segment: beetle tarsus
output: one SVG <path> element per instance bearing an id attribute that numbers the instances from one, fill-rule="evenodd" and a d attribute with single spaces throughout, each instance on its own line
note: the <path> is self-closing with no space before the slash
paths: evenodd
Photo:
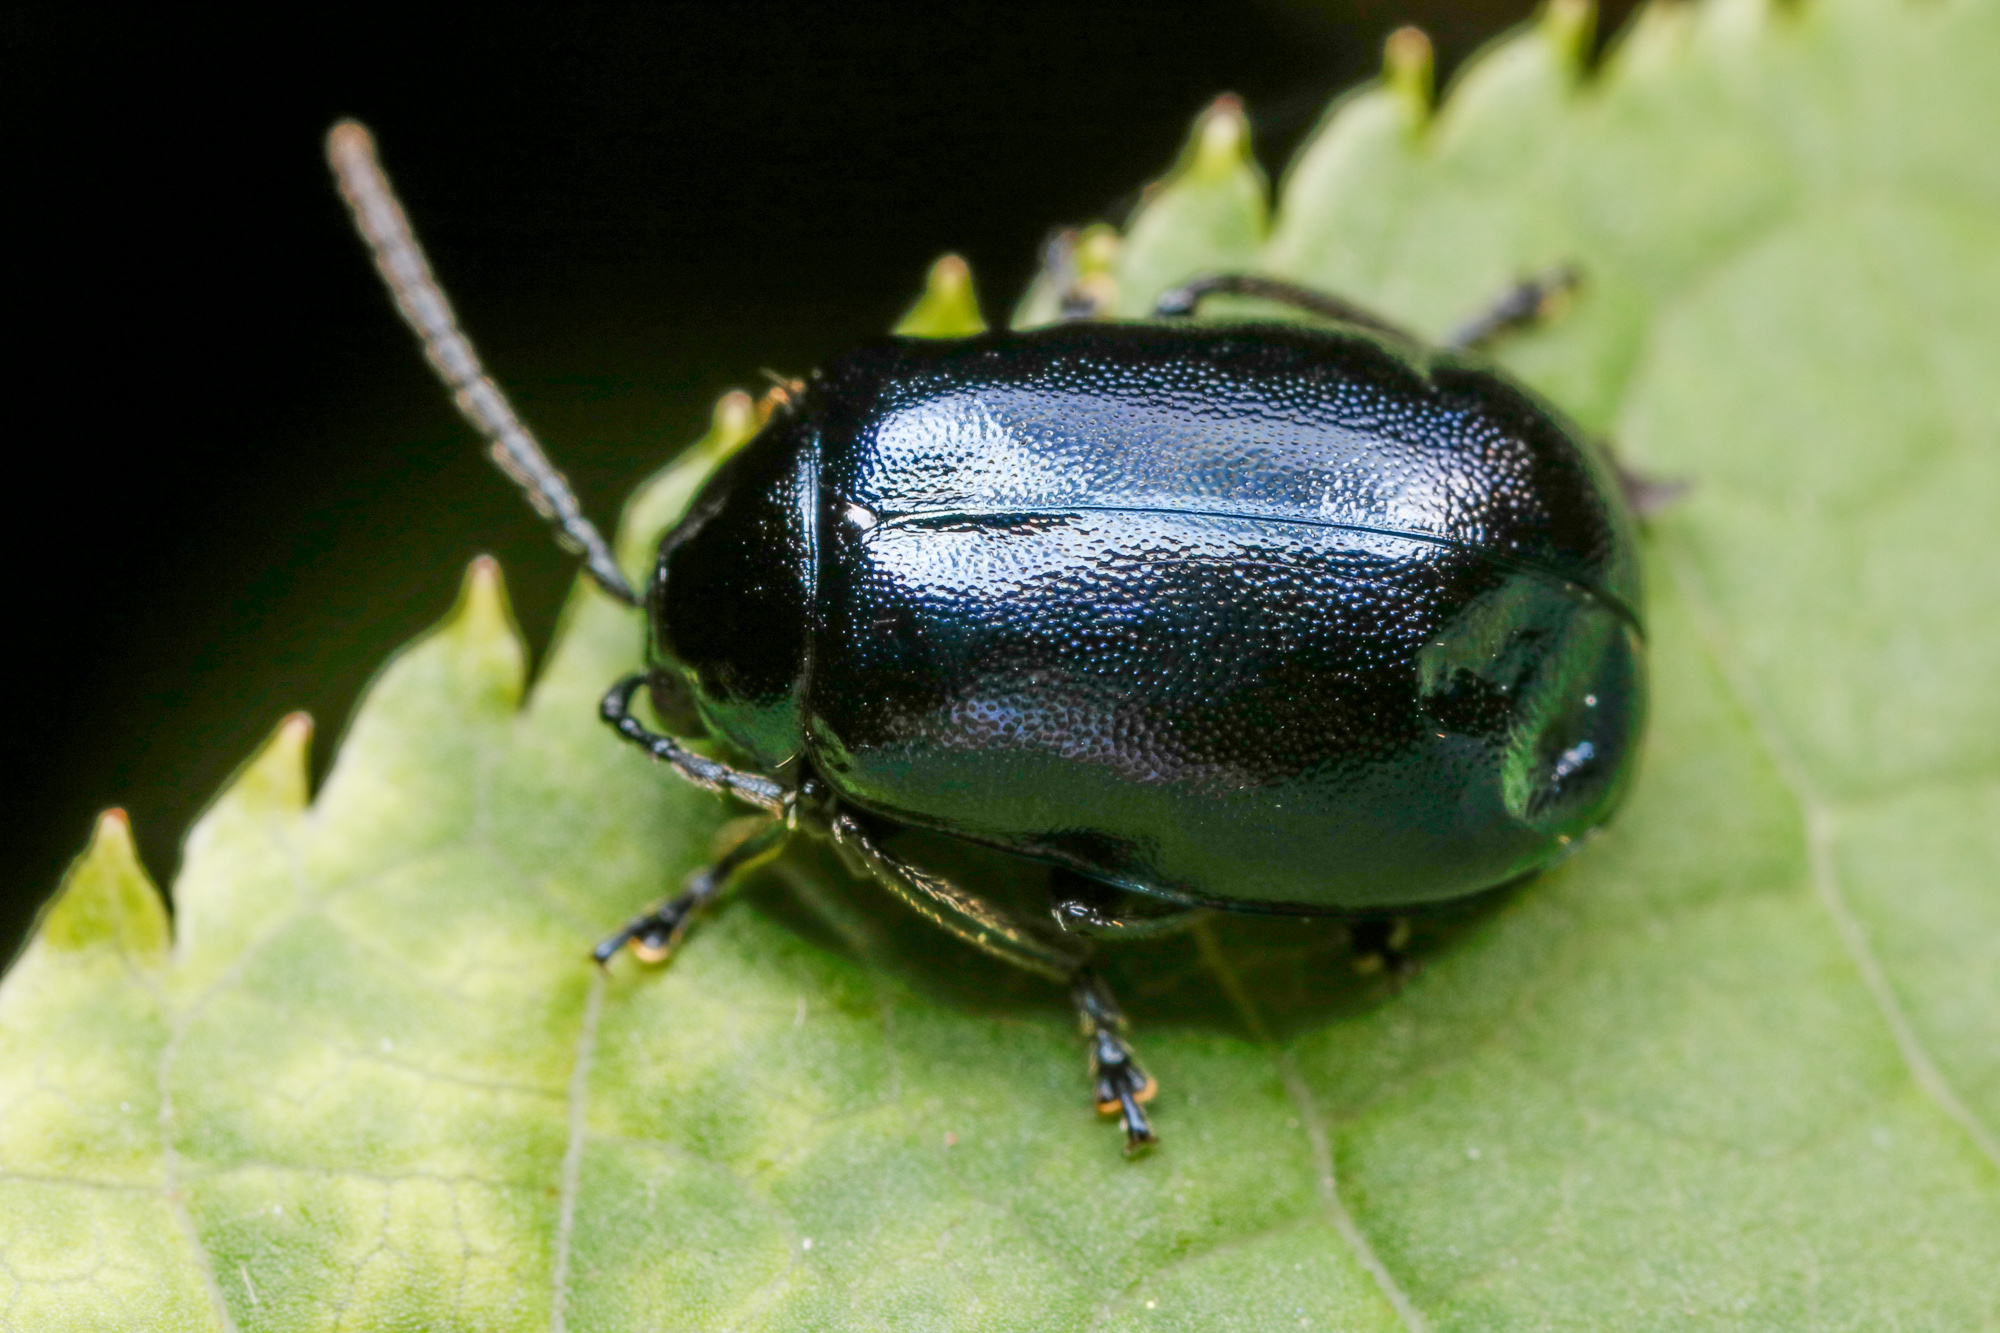
<path id="1" fill-rule="evenodd" d="M 685 894 L 635 919 L 595 946 L 592 951 L 593 960 L 603 967 L 622 948 L 629 946 L 642 961 L 659 962 L 669 956 L 685 932 L 693 914 Z"/>
<path id="2" fill-rule="evenodd" d="M 1078 972 L 1071 990 L 1089 1046 L 1089 1069 L 1097 1107 L 1102 1115 L 1119 1115 L 1126 1138 L 1125 1153 L 1130 1157 L 1158 1143 L 1143 1105 L 1155 1097 L 1159 1085 L 1139 1064 L 1122 1034 L 1128 1023 L 1111 994 L 1095 973 L 1086 968 Z"/>
<path id="3" fill-rule="evenodd" d="M 592 957 L 600 966 L 605 965 L 622 948 L 629 947 L 642 962 L 661 963 L 675 951 L 698 911 L 718 895 L 712 871 L 706 870 L 697 874 L 698 883 L 685 892 L 638 916 L 592 948 Z"/>
<path id="4" fill-rule="evenodd" d="M 1354 922 L 1348 927 L 1353 970 L 1360 975 L 1386 974 L 1393 988 L 1399 989 L 1420 971 L 1420 963 L 1406 951 L 1413 933 L 1409 917 L 1373 917 Z"/>
<path id="5" fill-rule="evenodd" d="M 1157 1082 L 1140 1067 L 1123 1039 L 1107 1027 L 1100 1026 L 1092 1033 L 1090 1064 L 1098 1110 L 1103 1115 L 1119 1115 L 1126 1138 L 1125 1150 L 1128 1156 L 1145 1150 L 1159 1142 L 1142 1107 L 1157 1094 Z"/>

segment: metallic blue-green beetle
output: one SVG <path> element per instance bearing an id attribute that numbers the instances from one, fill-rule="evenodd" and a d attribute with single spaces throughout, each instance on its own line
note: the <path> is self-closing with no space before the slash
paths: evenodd
<path id="1" fill-rule="evenodd" d="M 1089 964 L 1095 938 L 1155 930 L 1198 911 L 1357 915 L 1463 898 L 1545 868 L 1610 815 L 1630 777 L 1645 709 L 1639 575 L 1629 513 L 1612 466 L 1547 407 L 1463 350 L 1539 306 L 1552 284 L 1526 283 L 1441 351 L 1335 299 L 1259 278 L 1216 277 L 1168 294 L 1161 313 L 1184 314 L 1215 291 L 1282 300 L 1327 318 L 1326 326 L 1079 322 L 957 340 L 886 339 L 843 356 L 794 389 L 763 431 L 717 471 L 663 542 L 643 603 L 459 333 L 358 126 L 344 124 L 329 139 L 342 186 L 406 317 L 502 465 L 582 551 L 601 586 L 648 611 L 651 667 L 618 683 L 603 702 L 605 720 L 690 780 L 768 810 L 771 823 L 598 948 L 600 961 L 628 942 L 662 956 L 737 872 L 800 831 L 829 839 L 852 869 L 883 884 L 941 926 L 1011 962 L 1069 983 L 1087 1023 L 1098 1104 L 1123 1116 L 1129 1149 L 1154 1141 L 1143 1105 L 1154 1088 L 1122 1039 L 1123 1017 Z M 1029 920 L 884 849 L 885 833 L 918 826 L 1062 869 L 1050 916 Z M 741 762 L 722 764 L 640 724 L 628 705 L 642 687 L 671 733 L 723 739 Z"/>

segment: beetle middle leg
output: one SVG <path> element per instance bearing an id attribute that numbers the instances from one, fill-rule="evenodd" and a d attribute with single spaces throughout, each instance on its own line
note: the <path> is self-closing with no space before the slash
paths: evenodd
<path id="1" fill-rule="evenodd" d="M 1090 958 L 1089 943 L 1039 929 L 1001 907 L 882 848 L 854 814 L 836 807 L 822 814 L 823 831 L 850 872 L 876 882 L 936 926 L 1013 965 L 1067 984 Z"/>
<path id="2" fill-rule="evenodd" d="M 1409 331 L 1369 309 L 1342 298 L 1290 281 L 1246 274 L 1218 274 L 1198 278 L 1162 294 L 1155 303 L 1156 318 L 1190 317 L 1203 299 L 1213 295 L 1244 296 L 1286 305 L 1310 314 L 1392 335 L 1412 343 L 1422 341 Z M 1448 350 L 1469 351 L 1485 347 L 1501 335 L 1549 317 L 1578 284 L 1580 276 L 1572 266 L 1559 265 L 1516 282 L 1491 303 L 1458 325 L 1438 344 Z"/>
<path id="3" fill-rule="evenodd" d="M 1534 325 L 1552 317 L 1582 280 L 1573 265 L 1558 265 L 1517 282 L 1484 309 L 1463 322 L 1446 337 L 1441 346 L 1454 351 L 1480 351 L 1508 333 Z M 1686 480 L 1653 477 L 1631 470 L 1614 456 L 1611 460 L 1625 499 L 1634 515 L 1645 521 L 1668 509 L 1690 490 Z"/>
<path id="4" fill-rule="evenodd" d="M 1201 277 L 1160 295 L 1154 313 L 1161 318 L 1190 316 L 1209 295 L 1241 295 L 1288 305 L 1312 314 L 1385 333 L 1415 343 L 1416 336 L 1362 306 L 1299 284 L 1254 275 L 1222 274 Z M 1576 268 L 1562 263 L 1516 282 L 1496 299 L 1453 329 L 1440 344 L 1446 351 L 1482 351 L 1504 335 L 1551 318 L 1582 280 Z M 1642 520 L 1656 516 L 1681 498 L 1690 487 L 1686 481 L 1648 477 L 1614 461 L 1620 487 L 1633 513 Z"/>
<path id="5" fill-rule="evenodd" d="M 1129 1156 L 1158 1142 L 1142 1106 L 1157 1093 L 1157 1082 L 1139 1065 L 1123 1035 L 1129 1024 L 1101 979 L 1090 969 L 1079 970 L 1072 984 L 1072 994 L 1090 1049 L 1090 1069 L 1100 1114 L 1119 1114 L 1127 1138 L 1126 1151 Z"/>
<path id="6" fill-rule="evenodd" d="M 1129 1156 L 1158 1142 L 1142 1107 L 1157 1091 L 1157 1083 L 1140 1067 L 1123 1035 L 1128 1024 L 1106 986 L 1088 966 L 1093 946 L 1085 939 L 1040 929 L 1001 907 L 882 848 L 854 814 L 829 807 L 817 819 L 849 870 L 877 882 L 935 925 L 1010 964 L 1068 984 L 1089 1044 L 1090 1074 L 1099 1113 L 1120 1115 Z"/>

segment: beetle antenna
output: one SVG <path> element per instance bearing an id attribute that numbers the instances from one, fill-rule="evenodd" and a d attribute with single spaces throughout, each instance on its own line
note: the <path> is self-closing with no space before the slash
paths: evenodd
<path id="1" fill-rule="evenodd" d="M 564 475 L 555 467 L 484 366 L 464 333 L 378 160 L 372 134 L 356 120 L 343 119 L 327 133 L 326 152 L 341 192 L 402 317 L 417 335 L 427 360 L 452 394 L 457 409 L 487 443 L 492 460 L 520 488 L 536 511 L 557 526 L 559 543 L 584 556 L 588 573 L 605 592 L 630 606 L 642 603 L 620 569 L 608 543 L 584 514 Z"/>

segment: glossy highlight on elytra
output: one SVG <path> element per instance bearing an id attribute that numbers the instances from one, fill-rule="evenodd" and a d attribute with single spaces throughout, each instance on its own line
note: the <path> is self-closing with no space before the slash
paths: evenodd
<path id="1" fill-rule="evenodd" d="M 1357 331 L 1078 323 L 958 341 L 888 341 L 838 359 L 715 479 L 662 549 L 654 591 L 659 671 L 689 693 L 706 725 L 767 770 L 808 769 L 865 812 L 945 831 L 1178 903 L 1242 910 L 1356 910 L 1459 897 L 1539 868 L 1603 819 L 1618 796 L 1642 716 L 1637 561 L 1607 465 L 1514 386 L 1464 359 Z"/>

